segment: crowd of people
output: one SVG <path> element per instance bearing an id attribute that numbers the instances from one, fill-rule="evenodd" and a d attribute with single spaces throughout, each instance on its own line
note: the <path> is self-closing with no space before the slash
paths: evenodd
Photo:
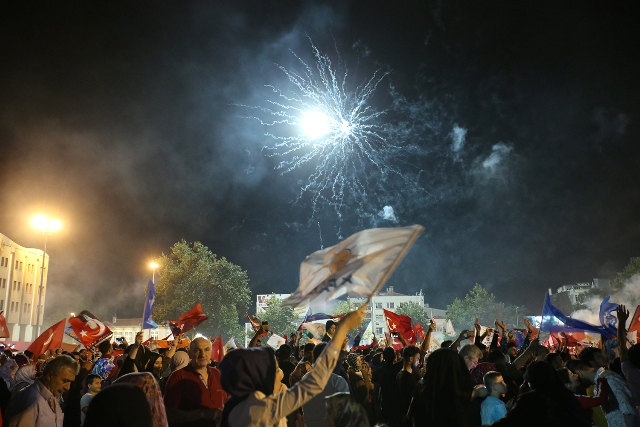
<path id="1" fill-rule="evenodd" d="M 218 365 L 211 360 L 212 342 L 199 336 L 183 349 L 178 336 L 169 348 L 156 352 L 143 345 L 141 332 L 132 345 L 102 341 L 95 352 L 84 349 L 68 353 L 59 350 L 35 357 L 28 352 L 15 354 L 7 348 L 0 358 L 0 396 L 1 426 L 73 427 L 118 426 L 155 427 L 233 427 L 256 426 L 300 427 L 437 426 L 557 426 L 640 427 L 640 345 L 627 343 L 625 325 L 630 313 L 621 305 L 617 310 L 619 323 L 618 338 L 573 354 L 567 340 L 556 348 L 548 349 L 536 339 L 537 330 L 528 323 L 523 343 L 514 342 L 504 323 L 496 319 L 494 329 L 480 333 L 480 324 L 461 332 L 455 341 L 445 341 L 433 352 L 428 348 L 436 324 L 431 323 L 420 345 L 411 345 L 400 334 L 401 350 L 391 344 L 348 348 L 347 333 L 359 327 L 365 314 L 363 307 L 344 316 L 339 322 L 329 321 L 323 343 L 302 343 L 299 334 L 276 350 L 260 343 L 269 327 L 261 326 L 247 348 L 230 349 Z M 493 332 L 490 343 L 484 338 Z"/>

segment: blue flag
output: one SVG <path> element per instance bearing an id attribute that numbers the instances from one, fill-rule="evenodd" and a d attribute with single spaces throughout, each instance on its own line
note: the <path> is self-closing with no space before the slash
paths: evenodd
<path id="1" fill-rule="evenodd" d="M 611 335 L 605 327 L 601 325 L 598 326 L 590 324 L 586 322 L 566 316 L 557 308 L 551 304 L 549 294 L 547 294 L 545 301 L 540 328 L 541 331 L 550 332 L 579 332 L 584 331 L 596 333 L 603 335 L 608 339 Z"/>
<path id="2" fill-rule="evenodd" d="M 607 296 L 602 302 L 600 308 L 599 315 L 600 321 L 602 325 L 607 331 L 610 335 L 615 336 L 617 335 L 617 318 L 611 314 L 612 312 L 617 309 L 618 305 L 617 303 L 609 303 L 610 296 Z"/>
<path id="3" fill-rule="evenodd" d="M 156 295 L 155 292 L 155 287 L 153 281 L 149 279 L 147 294 L 143 316 L 143 322 L 142 329 L 155 329 L 159 326 L 153 321 L 152 317 L 152 313 Z"/>

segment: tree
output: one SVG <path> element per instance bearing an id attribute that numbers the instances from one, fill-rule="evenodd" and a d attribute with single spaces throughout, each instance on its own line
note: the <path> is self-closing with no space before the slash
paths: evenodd
<path id="1" fill-rule="evenodd" d="M 398 314 L 405 315 L 411 317 L 412 322 L 412 326 L 419 323 L 425 328 L 429 325 L 429 320 L 425 314 L 424 308 L 419 304 L 412 302 L 404 302 L 399 305 L 395 312 Z"/>
<path id="2" fill-rule="evenodd" d="M 613 294 L 615 292 L 621 291 L 626 283 L 634 276 L 640 273 L 640 257 L 631 257 L 629 263 L 622 271 L 617 273 L 616 277 L 612 280 L 610 286 Z"/>
<path id="3" fill-rule="evenodd" d="M 239 316 L 245 315 L 251 300 L 251 293 L 248 287 L 248 273 L 224 258 L 219 258 L 200 242 L 188 243 L 183 240 L 174 244 L 169 255 L 163 255 L 157 260 L 160 279 L 156 286 L 156 299 L 153 315 L 155 321 L 174 320 L 192 308 L 195 303 L 201 301 L 204 313 L 210 317 L 197 330 L 204 335 L 223 335 L 225 339 L 232 336 L 239 341 L 244 338 L 243 329 L 239 322 Z"/>
<path id="4" fill-rule="evenodd" d="M 331 314 L 335 316 L 345 314 L 355 310 L 359 308 L 361 305 L 354 301 L 351 297 L 347 296 L 346 300 L 337 300 L 337 306 L 333 309 Z M 360 327 L 355 330 L 355 332 L 363 331 L 371 320 L 371 313 L 366 314 L 361 323 Z"/>
<path id="5" fill-rule="evenodd" d="M 272 332 L 278 335 L 283 336 L 292 332 L 296 331 L 298 317 L 294 312 L 293 308 L 284 306 L 281 305 L 281 301 L 273 294 L 267 302 L 267 307 L 264 313 L 262 313 L 258 316 L 261 321 L 267 321 Z"/>
<path id="6" fill-rule="evenodd" d="M 517 323 L 522 326 L 522 317 L 528 314 L 525 306 L 505 306 L 504 303 L 496 301 L 494 294 L 487 292 L 481 285 L 476 284 L 467 294 L 463 300 L 456 298 L 453 303 L 447 306 L 447 317 L 451 320 L 456 331 L 473 328 L 474 322 L 477 317 L 481 325 L 493 327 L 496 318 L 503 320 L 508 327 L 515 327 Z"/>

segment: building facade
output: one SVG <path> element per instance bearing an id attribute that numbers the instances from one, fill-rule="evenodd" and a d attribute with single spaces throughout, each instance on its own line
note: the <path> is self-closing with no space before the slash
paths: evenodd
<path id="1" fill-rule="evenodd" d="M 47 282 L 49 259 L 48 254 L 44 258 L 44 270 L 43 283 L 40 283 L 42 273 L 41 269 L 43 264 L 43 250 L 23 247 L 0 233 L 0 310 L 3 311 L 12 340 L 19 341 L 33 341 L 37 336 L 37 324 L 42 325 L 47 291 Z M 40 310 L 38 318 L 39 289 L 42 293 Z"/>
<path id="2" fill-rule="evenodd" d="M 124 338 L 128 344 L 133 344 L 137 333 L 141 330 L 142 322 L 142 317 L 138 318 L 118 318 L 114 317 L 111 322 L 104 322 L 114 334 L 111 340 L 113 342 L 118 338 Z M 144 329 L 143 340 L 146 340 L 150 338 L 156 340 L 165 338 L 171 334 L 171 331 L 168 324 L 158 324 L 158 329 Z"/>
<path id="3" fill-rule="evenodd" d="M 388 328 L 386 322 L 383 309 L 394 312 L 399 308 L 400 304 L 409 302 L 417 304 L 425 310 L 425 314 L 429 317 L 433 315 L 436 319 L 443 319 L 446 315 L 446 311 L 429 307 L 429 305 L 424 303 L 424 296 L 421 291 L 414 295 L 407 295 L 395 292 L 393 287 L 388 287 L 385 291 L 373 296 L 370 304 L 370 308 L 373 333 L 379 337 L 388 332 Z M 355 304 L 363 304 L 367 298 L 351 298 Z M 427 324 L 422 326 L 426 328 Z M 440 323 L 444 322 L 437 322 L 436 324 Z"/>

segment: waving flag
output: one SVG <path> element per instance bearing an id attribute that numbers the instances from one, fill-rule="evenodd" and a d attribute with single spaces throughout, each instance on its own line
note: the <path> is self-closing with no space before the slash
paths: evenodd
<path id="1" fill-rule="evenodd" d="M 281 336 L 278 335 L 274 333 L 270 337 L 267 342 L 267 345 L 275 349 L 279 348 L 281 345 L 285 344 L 285 339 Z"/>
<path id="2" fill-rule="evenodd" d="M 334 299 L 346 294 L 369 297 L 376 293 L 389 277 L 418 237 L 424 229 L 420 224 L 407 227 L 370 229 L 358 232 L 335 246 L 313 253 L 301 263 L 299 287 L 294 293 L 283 301 L 281 305 L 297 307 L 306 303 L 310 304 L 319 303 Z"/>
<path id="3" fill-rule="evenodd" d="M 630 332 L 639 331 L 640 329 L 640 305 L 638 305 L 632 318 L 629 326 L 628 330 L 629 334 Z"/>
<path id="4" fill-rule="evenodd" d="M 609 303 L 610 297 L 611 296 L 607 296 L 601 303 L 599 313 L 599 317 L 601 324 L 607 331 L 610 335 L 615 336 L 617 335 L 617 318 L 611 313 L 618 307 L 618 303 Z"/>
<path id="5" fill-rule="evenodd" d="M 549 294 L 547 294 L 544 305 L 540 330 L 546 332 L 579 332 L 584 331 L 598 333 L 610 339 L 610 334 L 604 326 L 596 326 L 580 320 L 571 318 L 565 315 L 551 303 Z"/>
<path id="6" fill-rule="evenodd" d="M 101 342 L 110 339 L 113 335 L 110 329 L 105 324 L 92 314 L 86 310 L 82 310 L 77 316 L 69 318 L 69 324 L 75 335 L 75 339 L 79 340 L 87 349 L 91 349 L 98 345 Z"/>
<path id="7" fill-rule="evenodd" d="M 10 334 L 9 329 L 7 326 L 6 320 L 4 316 L 3 315 L 3 311 L 0 311 L 0 338 L 10 338 Z"/>
<path id="8" fill-rule="evenodd" d="M 411 318 L 408 316 L 396 314 L 396 313 L 383 309 L 389 331 L 390 332 L 398 332 L 402 334 L 404 338 L 408 343 L 415 344 L 416 342 L 416 336 L 412 328 L 411 323 Z"/>
<path id="9" fill-rule="evenodd" d="M 256 332 L 260 329 L 261 325 L 261 321 L 257 318 L 253 316 L 246 314 L 246 316 L 250 323 L 254 331 L 255 332 Z M 259 336 L 258 338 L 261 338 L 267 335 L 267 332 L 262 332 Z"/>
<path id="10" fill-rule="evenodd" d="M 423 327 L 421 323 L 416 323 L 413 327 L 414 334 L 421 340 L 419 341 L 424 341 L 424 340 L 426 336 Z"/>
<path id="11" fill-rule="evenodd" d="M 153 321 L 152 317 L 152 313 L 155 301 L 156 294 L 155 293 L 155 287 L 153 281 L 149 280 L 147 292 L 147 297 L 145 303 L 145 307 L 143 313 L 143 322 L 142 329 L 157 329 L 158 327 L 157 323 Z"/>
<path id="12" fill-rule="evenodd" d="M 66 318 L 61 320 L 46 330 L 29 346 L 27 350 L 34 354 L 34 360 L 38 358 L 38 356 L 44 353 L 50 349 L 56 349 L 60 347 L 62 343 L 66 322 Z"/>
<path id="13" fill-rule="evenodd" d="M 176 336 L 196 328 L 196 327 L 209 318 L 203 312 L 202 307 L 200 302 L 197 302 L 191 310 L 184 314 L 179 317 L 178 320 L 174 320 L 170 321 L 170 327 L 172 332 L 174 336 Z"/>
<path id="14" fill-rule="evenodd" d="M 362 334 L 359 345 L 366 345 L 371 344 L 374 338 L 373 334 L 372 323 L 371 321 L 370 321 Z"/>
<path id="15" fill-rule="evenodd" d="M 224 345 L 223 347 L 222 340 L 222 336 L 219 336 L 213 341 L 212 346 L 212 350 L 210 360 L 214 361 L 218 363 L 221 361 L 225 354 Z"/>

